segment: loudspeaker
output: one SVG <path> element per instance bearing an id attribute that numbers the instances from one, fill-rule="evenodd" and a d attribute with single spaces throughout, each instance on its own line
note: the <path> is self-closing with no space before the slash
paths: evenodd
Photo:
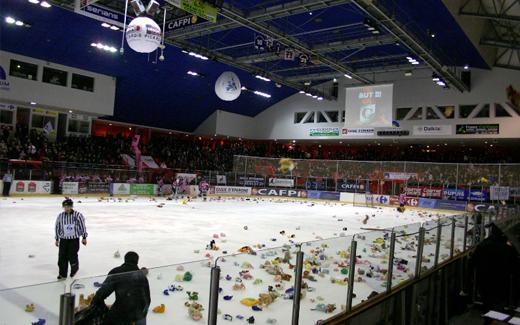
<path id="1" fill-rule="evenodd" d="M 331 93 L 332 97 L 338 98 L 338 82 L 333 82 L 332 89 L 331 88 Z"/>
<path id="2" fill-rule="evenodd" d="M 471 71 L 462 71 L 461 74 L 461 79 L 463 83 L 467 86 L 470 91 L 471 89 Z"/>

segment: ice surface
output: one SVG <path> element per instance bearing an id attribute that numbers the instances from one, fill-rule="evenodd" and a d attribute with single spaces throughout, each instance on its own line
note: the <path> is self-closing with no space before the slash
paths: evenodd
<path id="1" fill-rule="evenodd" d="M 267 318 L 276 318 L 279 324 L 289 324 L 292 301 L 279 298 L 262 312 L 256 312 L 238 302 L 244 297 L 256 298 L 272 284 L 272 276 L 259 268 L 260 264 L 277 256 L 283 257 L 282 245 L 291 244 L 291 251 L 295 252 L 295 244 L 325 238 L 345 236 L 302 246 L 307 256 L 327 242 L 325 253 L 333 264 L 341 259 L 331 260 L 338 251 L 350 249 L 351 235 L 367 231 L 360 228 L 388 228 L 435 220 L 446 215 L 433 212 L 409 210 L 402 214 L 391 208 L 356 207 L 337 203 L 298 201 L 271 199 L 247 200 L 238 198 L 195 202 L 168 201 L 163 198 L 152 200 L 148 198 L 100 200 L 94 197 L 77 197 L 74 208 L 84 214 L 89 234 L 88 246 L 81 246 L 79 254 L 80 270 L 75 278 L 86 287 L 73 290 L 77 295 L 96 292 L 92 282 L 102 282 L 106 273 L 112 268 L 122 263 L 122 258 L 114 258 L 114 252 L 119 251 L 122 255 L 132 249 L 140 254 L 139 265 L 153 268 L 149 275 L 152 292 L 152 307 L 162 303 L 166 304 L 167 312 L 161 315 L 149 313 L 148 324 L 165 324 L 175 320 L 175 324 L 190 324 L 195 323 L 187 317 L 186 292 L 174 292 L 169 297 L 162 294 L 162 290 L 175 283 L 176 265 L 161 268 L 157 266 L 203 260 L 208 252 L 214 257 L 236 253 L 241 246 L 265 245 L 264 252 L 274 251 L 273 256 L 243 254 L 226 258 L 221 265 L 223 277 L 230 274 L 234 280 L 220 282 L 223 290 L 219 304 L 222 314 L 254 316 L 260 324 L 266 323 Z M 54 222 L 61 209 L 61 197 L 0 198 L 0 289 L 54 281 L 57 274 L 57 249 L 54 245 Z M 58 298 L 64 286 L 70 287 L 71 280 L 61 284 L 53 282 L 47 285 L 0 292 L 0 324 L 25 324 L 40 317 L 47 319 L 47 324 L 57 324 Z M 341 311 L 341 305 L 346 303 L 346 285 L 331 283 L 330 278 L 345 279 L 338 267 L 331 265 L 331 274 L 316 281 L 307 283 L 318 290 L 308 292 L 302 304 L 302 324 L 312 324 Z M 209 268 L 199 261 L 183 265 L 195 275 L 191 283 L 180 283 L 188 291 L 198 291 L 200 301 L 206 310 L 202 313 L 206 320 L 209 283 Z M 378 263 L 386 269 L 384 256 L 388 251 L 373 252 L 372 241 L 383 234 L 375 232 L 365 236 L 358 246 L 358 255 L 364 255 L 365 263 Z M 254 285 L 252 280 L 243 280 L 247 290 L 240 292 L 233 291 L 232 286 L 245 261 L 253 264 L 252 275 L 263 280 L 262 284 Z M 384 291 L 383 279 L 369 279 L 355 287 L 356 303 L 366 298 L 371 291 Z M 332 315 L 310 310 L 318 303 L 335 303 L 337 308 Z M 220 251 L 204 250 L 215 233 L 221 238 L 215 239 Z M 415 251 L 404 252 L 398 246 L 395 251 L 398 256 L 412 261 Z M 25 304 L 34 303 L 36 307 L 33 313 L 23 312 Z M 394 270 L 395 282 L 403 280 L 406 276 Z M 223 295 L 234 295 L 231 301 L 222 300 Z M 292 286 L 293 280 L 284 283 L 285 290 Z M 370 218 L 366 224 L 361 223 L 367 214 Z M 446 255 L 446 247 L 442 245 L 440 253 Z M 433 252 L 425 248 L 425 256 Z M 367 265 L 356 266 L 368 270 Z M 218 323 L 228 323 L 221 318 Z M 320 302 L 319 297 L 327 298 Z"/>

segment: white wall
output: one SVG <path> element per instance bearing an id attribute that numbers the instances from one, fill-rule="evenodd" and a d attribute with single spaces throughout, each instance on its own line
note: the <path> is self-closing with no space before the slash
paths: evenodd
<path id="1" fill-rule="evenodd" d="M 472 91 L 462 93 L 453 89 L 444 89 L 435 85 L 431 79 L 431 72 L 425 69 L 414 72 L 413 77 L 406 77 L 401 73 L 379 74 L 376 83 L 386 83 L 394 80 L 394 110 L 399 107 L 406 107 L 490 103 L 503 103 L 507 101 L 505 89 L 510 83 L 520 89 L 520 75 L 518 71 L 496 68 L 491 71 L 485 70 L 472 70 Z M 309 129 L 319 127 L 343 127 L 342 123 L 294 124 L 294 113 L 310 110 L 344 110 L 345 104 L 345 87 L 348 87 L 347 79 L 341 79 L 340 83 L 338 101 L 318 101 L 302 94 L 296 94 L 281 101 L 256 116 L 250 127 L 255 129 L 254 138 L 263 139 L 321 139 L 316 137 L 309 137 Z M 520 138 L 520 119 L 517 114 L 515 117 L 460 119 L 426 120 L 404 121 L 400 123 L 402 128 L 411 130 L 413 125 L 442 125 L 500 123 L 500 135 L 477 136 L 481 138 Z M 451 136 L 440 136 L 437 138 L 473 138 L 478 137 L 471 135 L 455 135 Z M 392 137 L 380 137 L 374 136 L 364 138 L 381 139 L 387 139 Z M 327 137 L 326 139 L 343 138 L 339 137 Z M 417 138 L 411 136 L 401 138 Z M 355 137 L 355 139 L 363 139 L 363 137 Z"/>
<path id="2" fill-rule="evenodd" d="M 254 118 L 234 113 L 232 113 L 220 110 L 217 110 L 212 114 L 201 124 L 197 128 L 194 132 L 195 134 L 206 135 L 212 135 L 216 134 L 235 137 L 256 138 L 256 130 L 254 126 Z"/>
<path id="3" fill-rule="evenodd" d="M 256 131 L 254 125 L 256 119 L 246 116 L 242 115 L 219 110 L 215 113 L 217 113 L 217 134 L 222 135 L 227 135 L 235 137 L 255 138 Z"/>
<path id="4" fill-rule="evenodd" d="M 200 124 L 194 132 L 195 134 L 204 135 L 212 135 L 216 134 L 217 128 L 216 130 L 217 124 L 217 111 L 215 111 L 207 118 Z"/>
<path id="5" fill-rule="evenodd" d="M 93 115 L 113 115 L 114 111 L 114 106 L 116 83 L 116 79 L 113 77 L 48 62 L 27 57 L 4 51 L 0 51 L 0 66 L 5 70 L 9 84 L 9 89 L 0 88 L 0 99 L 5 102 L 28 105 L 32 101 L 38 103 L 39 106 L 43 106 L 60 110 L 72 110 L 79 113 L 85 113 Z M 31 80 L 9 76 L 10 59 L 15 59 L 21 61 L 38 65 L 38 73 L 37 80 Z M 67 87 L 45 83 L 41 82 L 44 67 L 50 67 L 69 72 Z M 90 92 L 71 88 L 71 73 L 76 73 L 94 78 L 94 92 Z"/>

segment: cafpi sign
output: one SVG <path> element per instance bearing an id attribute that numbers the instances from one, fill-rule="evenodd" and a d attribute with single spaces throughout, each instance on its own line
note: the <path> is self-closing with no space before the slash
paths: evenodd
<path id="1" fill-rule="evenodd" d="M 7 75 L 5 71 L 1 65 L 0 68 L 0 89 L 5 90 L 10 90 L 10 83 L 7 79 Z"/>

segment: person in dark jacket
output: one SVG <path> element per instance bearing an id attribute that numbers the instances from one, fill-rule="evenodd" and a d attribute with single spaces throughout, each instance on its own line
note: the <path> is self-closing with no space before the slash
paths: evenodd
<path id="1" fill-rule="evenodd" d="M 100 288 L 96 293 L 92 303 L 95 304 L 104 304 L 104 300 L 114 292 L 116 297 L 115 301 L 108 314 L 105 323 L 107 325 L 145 325 L 148 311 L 151 302 L 149 284 L 147 279 L 145 270 L 139 269 L 138 264 L 139 257 L 137 253 L 131 251 L 125 254 L 124 260 L 124 264 L 111 270 Z"/>
<path id="2" fill-rule="evenodd" d="M 508 243 L 507 238 L 501 230 L 500 230 L 493 222 L 490 226 L 490 236 L 480 243 L 477 247 L 472 257 L 472 261 L 477 273 L 477 284 L 482 301 L 486 310 L 492 310 L 503 311 L 507 305 L 510 291 L 512 285 L 511 281 L 518 271 L 518 255 L 514 248 Z"/>

